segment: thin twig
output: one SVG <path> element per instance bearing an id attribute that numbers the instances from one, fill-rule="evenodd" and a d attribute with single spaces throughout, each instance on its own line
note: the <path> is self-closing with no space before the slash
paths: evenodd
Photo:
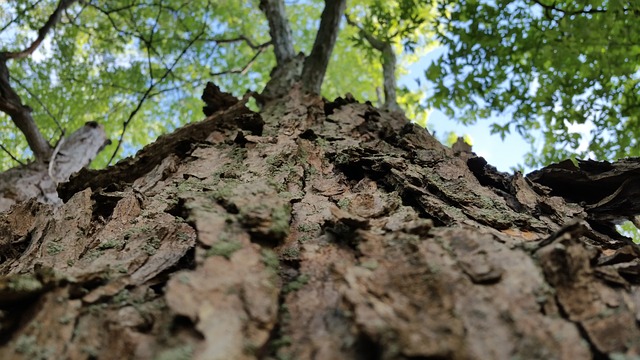
<path id="1" fill-rule="evenodd" d="M 156 31 L 158 25 L 159 19 L 162 13 L 162 6 L 158 6 L 159 9 L 155 19 L 155 21 L 150 33 L 149 37 L 148 42 L 144 43 L 147 49 L 147 58 L 149 70 L 149 74 L 151 79 L 154 79 L 152 62 L 151 59 L 151 53 L 153 41 L 153 38 Z"/>
<path id="2" fill-rule="evenodd" d="M 0 145 L 0 149 L 1 149 L 6 153 L 8 154 L 11 159 L 24 166 L 25 164 L 21 161 L 18 159 L 1 144 Z"/>
<path id="3" fill-rule="evenodd" d="M 244 75 L 255 62 L 259 55 L 263 53 L 265 49 L 261 47 L 254 55 L 243 67 L 239 69 L 235 69 L 219 72 L 214 73 L 210 73 L 211 76 L 218 76 L 226 74 L 240 74 Z"/>
<path id="4" fill-rule="evenodd" d="M 555 1 L 552 5 L 546 4 L 539 0 L 531 0 L 536 4 L 540 5 L 543 9 L 547 10 L 556 11 L 561 13 L 567 16 L 584 14 L 605 13 L 608 11 L 605 9 L 600 9 L 596 8 L 588 10 L 586 10 L 586 6 L 580 10 L 572 11 L 563 10 L 555 6 Z M 622 11 L 627 11 L 627 8 L 622 8 Z"/>
<path id="5" fill-rule="evenodd" d="M 272 39 L 262 44 L 256 44 L 244 35 L 240 35 L 240 36 L 232 38 L 203 38 L 199 41 L 208 42 L 214 42 L 218 44 L 232 43 L 235 42 L 245 42 L 251 49 L 258 50 L 272 44 Z"/>
<path id="6" fill-rule="evenodd" d="M 156 82 L 152 83 L 144 94 L 138 102 L 137 106 L 130 114 L 127 120 L 123 124 L 123 128 L 116 147 L 111 157 L 108 162 L 107 166 L 111 164 L 120 148 L 122 144 L 126 130 L 128 126 L 136 114 L 138 113 L 146 99 L 147 99 L 156 85 L 160 83 L 171 73 L 173 69 L 188 50 L 205 32 L 206 27 L 203 23 L 203 27 L 198 35 L 192 40 L 188 44 L 181 52 L 170 67 L 165 72 L 161 78 Z"/>
<path id="7" fill-rule="evenodd" d="M 2 32 L 5 30 L 19 19 L 29 11 L 35 8 L 42 0 L 38 0 L 30 6 L 29 7 L 24 9 L 24 11 L 20 12 L 17 13 L 16 17 L 10 20 L 6 25 L 1 28 L 0 27 L 0 32 Z"/>
<path id="8" fill-rule="evenodd" d="M 57 119 L 50 111 L 46 105 L 40 100 L 40 98 L 33 93 L 21 82 L 16 78 L 11 75 L 9 75 L 10 79 L 15 82 L 27 92 L 32 98 L 36 100 L 36 102 L 40 104 L 48 115 L 50 116 L 55 123 L 58 128 L 61 132 L 64 132 L 59 121 Z"/>

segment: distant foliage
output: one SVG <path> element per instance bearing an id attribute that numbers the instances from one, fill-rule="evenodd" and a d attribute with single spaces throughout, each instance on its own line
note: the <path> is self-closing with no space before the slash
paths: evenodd
<path id="1" fill-rule="evenodd" d="M 347 13 L 350 18 L 361 25 L 364 30 L 380 41 L 391 43 L 395 50 L 396 54 L 401 55 L 396 76 L 407 75 L 406 67 L 419 59 L 438 44 L 434 39 L 434 27 L 438 14 L 438 1 L 432 0 L 398 0 L 394 1 L 374 0 L 355 0 L 350 2 L 350 8 Z M 426 128 L 431 109 L 426 104 L 427 84 L 418 80 L 415 89 L 411 90 L 404 86 L 397 88 L 397 102 L 403 109 L 407 117 L 419 125 Z M 350 40 L 358 48 L 363 50 L 366 57 L 374 60 L 381 55 L 375 51 L 362 35 L 357 32 L 350 36 Z M 376 63 L 381 72 L 380 61 Z"/>
<path id="2" fill-rule="evenodd" d="M 616 0 L 462 0 L 440 4 L 438 22 L 438 39 L 446 48 L 446 54 L 426 72 L 426 77 L 435 83 L 435 95 L 429 103 L 468 123 L 500 113 L 513 114 L 512 121 L 504 126 L 493 125 L 493 131 L 503 136 L 514 130 L 533 143 L 534 137 L 542 134 L 543 146 L 536 145 L 526 161 L 529 166 L 544 164 L 572 156 L 608 159 L 640 155 L 638 140 L 640 136 L 640 77 L 638 60 L 640 53 L 640 2 Z M 571 124 L 590 124 L 591 134 L 584 139 L 577 133 L 570 132 Z M 577 150 L 583 140 L 590 142 L 586 149 Z"/>
<path id="3" fill-rule="evenodd" d="M 33 108 L 33 116 L 45 137 L 54 144 L 65 129 L 69 133 L 88 121 L 97 121 L 104 124 L 112 142 L 92 165 L 101 168 L 109 162 L 119 138 L 124 140 L 114 160 L 130 155 L 159 136 L 187 123 L 203 119 L 200 96 L 207 81 L 213 81 L 226 91 L 241 97 L 247 90 L 260 91 L 269 79 L 269 74 L 276 62 L 271 49 L 268 24 L 256 1 L 115 0 L 75 2 L 63 15 L 59 22 L 33 56 L 9 62 L 12 84 L 24 102 Z M 355 29 L 343 25 L 323 87 L 323 94 L 331 99 L 350 91 L 357 99 L 376 101 L 376 88 L 383 83 L 379 60 L 365 55 L 367 51 L 363 46 L 354 46 Z M 8 0 L 0 3 L 0 52 L 19 50 L 28 46 L 60 0 L 25 1 L 21 0 Z M 355 13 L 376 11 L 380 14 L 387 12 L 388 18 L 380 18 L 377 24 L 386 24 L 380 31 L 401 31 L 392 35 L 397 38 L 400 56 L 404 47 L 411 54 L 417 54 L 431 42 L 422 31 L 431 13 L 421 13 L 419 20 L 410 8 L 423 2 L 400 0 L 387 2 L 375 2 L 373 10 L 368 10 L 371 1 L 354 1 L 347 10 Z M 286 3 L 297 51 L 308 53 L 314 41 L 324 0 Z M 20 159 L 27 160 L 31 155 L 23 136 L 5 114 L 0 113 L 0 143 Z M 5 152 L 0 151 L 0 171 L 16 165 Z M 401 25 L 393 19 L 400 16 Z"/>

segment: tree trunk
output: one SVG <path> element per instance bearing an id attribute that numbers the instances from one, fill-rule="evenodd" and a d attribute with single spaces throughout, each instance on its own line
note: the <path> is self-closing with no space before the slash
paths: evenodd
<path id="1" fill-rule="evenodd" d="M 134 157 L 101 171 L 83 171 L 58 191 L 65 204 L 59 208 L 32 202 L 22 203 L 0 217 L 0 274 L 1 336 L 0 359 L 441 359 L 585 359 L 640 354 L 640 302 L 638 248 L 615 233 L 604 234 L 589 226 L 586 208 L 551 195 L 553 190 L 522 177 L 502 174 L 469 153 L 458 155 L 403 117 L 344 99 L 328 102 L 306 95 L 296 86 L 287 97 L 254 114 L 241 101 L 216 112 L 200 123 L 190 124 L 146 147 Z"/>

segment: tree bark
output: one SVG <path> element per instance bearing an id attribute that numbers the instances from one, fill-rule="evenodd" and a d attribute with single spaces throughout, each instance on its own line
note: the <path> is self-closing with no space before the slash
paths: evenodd
<path id="1" fill-rule="evenodd" d="M 302 72 L 302 81 L 304 89 L 308 92 L 315 94 L 320 94 L 322 84 L 340 28 L 340 22 L 344 14 L 346 6 L 346 0 L 325 0 L 325 7 L 321 16 L 320 24 L 312 50 L 310 54 L 305 60 L 304 66 Z"/>
<path id="2" fill-rule="evenodd" d="M 640 355 L 638 247 L 622 236 L 596 226 L 606 219 L 590 217 L 604 207 L 568 202 L 570 196 L 546 176 L 534 175 L 544 186 L 524 177 L 500 173 L 472 154 L 460 158 L 424 130 L 397 113 L 389 113 L 346 99 L 324 102 L 295 87 L 286 98 L 271 103 L 258 114 L 231 100 L 201 123 L 190 124 L 144 148 L 137 156 L 100 171 L 85 170 L 58 191 L 66 203 L 58 209 L 34 202 L 22 203 L 0 217 L 0 324 L 0 358 L 139 359 L 407 359 L 414 358 L 489 359 L 535 358 L 580 359 Z M 586 179 L 587 168 L 574 169 L 565 164 L 548 172 L 568 171 L 568 178 Z M 612 167 L 590 167 L 599 180 Z M 598 188 L 617 191 L 609 180 Z M 587 201 L 601 203 L 593 192 Z"/>

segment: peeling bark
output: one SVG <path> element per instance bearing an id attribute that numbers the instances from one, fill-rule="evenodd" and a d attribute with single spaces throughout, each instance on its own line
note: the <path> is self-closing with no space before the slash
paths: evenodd
<path id="1" fill-rule="evenodd" d="M 468 152 L 460 156 L 399 114 L 385 112 L 347 98 L 325 103 L 296 86 L 285 99 L 269 103 L 259 114 L 249 111 L 241 100 L 142 149 L 137 156 L 100 171 L 85 170 L 59 190 L 66 203 L 58 208 L 33 202 L 22 202 L 0 217 L 0 335 L 0 358 L 141 359 L 373 359 L 449 358 L 454 359 L 575 359 L 631 357 L 640 355 L 640 258 L 637 246 L 615 232 L 601 232 L 591 216 L 598 210 L 578 201 L 541 177 L 503 174 Z M 606 199 L 619 189 L 612 185 L 599 194 Z M 636 160 L 627 160 L 626 170 L 638 165 Z"/>
<path id="2" fill-rule="evenodd" d="M 47 204 L 57 206 L 63 204 L 57 193 L 57 185 L 68 181 L 71 176 L 90 164 L 95 157 L 109 142 L 103 127 L 95 122 L 90 122 L 67 137 L 61 139 L 48 162 L 49 163 L 35 162 L 22 166 L 16 167 L 0 173 L 0 212 L 7 211 L 12 205 L 32 199 Z"/>

